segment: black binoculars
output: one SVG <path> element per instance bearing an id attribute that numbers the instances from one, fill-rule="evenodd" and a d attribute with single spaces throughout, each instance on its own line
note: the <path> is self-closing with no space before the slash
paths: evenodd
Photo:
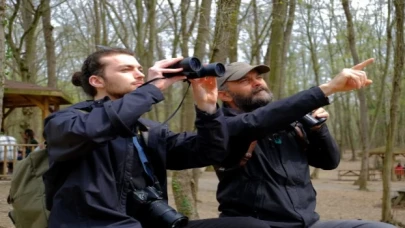
<path id="1" fill-rule="evenodd" d="M 194 57 L 188 57 L 168 67 L 169 68 L 182 68 L 184 69 L 180 72 L 176 73 L 163 73 L 163 76 L 169 78 L 167 77 L 182 76 L 186 76 L 188 80 L 189 79 L 202 78 L 208 76 L 222 77 L 224 75 L 225 71 L 225 66 L 221 63 L 211 63 L 205 66 L 202 66 L 201 62 L 198 58 Z"/>

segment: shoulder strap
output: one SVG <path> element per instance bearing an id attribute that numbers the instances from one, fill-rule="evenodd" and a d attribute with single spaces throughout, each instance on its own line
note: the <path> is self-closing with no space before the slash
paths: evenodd
<path id="1" fill-rule="evenodd" d="M 150 127 L 146 125 L 146 124 L 143 120 L 139 119 L 137 123 L 137 127 L 139 131 L 140 135 L 144 145 L 148 147 L 149 145 L 148 141 L 149 137 L 149 129 Z"/>
<path id="2" fill-rule="evenodd" d="M 308 148 L 308 144 L 309 144 L 305 133 L 301 126 L 297 124 L 296 124 L 292 127 L 294 127 L 294 131 L 296 132 L 297 139 L 299 142 L 299 143 L 305 152 Z"/>
<path id="3" fill-rule="evenodd" d="M 245 165 L 246 165 L 247 161 L 252 157 L 252 154 L 256 146 L 257 142 L 257 140 L 254 141 L 250 144 L 248 149 L 246 153 L 242 159 L 240 161 L 239 166 L 241 166 L 241 167 Z"/>
<path id="4" fill-rule="evenodd" d="M 217 175 L 223 175 L 218 173 L 222 173 L 230 171 L 235 170 L 242 167 L 246 165 L 247 161 L 252 157 L 252 155 L 257 143 L 256 139 L 255 141 L 251 142 L 247 151 L 244 156 L 240 161 L 239 164 L 229 168 L 227 168 L 220 166 L 215 165 L 213 166 L 216 171 L 217 171 Z"/>

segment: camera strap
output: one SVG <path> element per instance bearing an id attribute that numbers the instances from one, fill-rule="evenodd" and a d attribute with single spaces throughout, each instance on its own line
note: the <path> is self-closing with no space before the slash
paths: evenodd
<path id="1" fill-rule="evenodd" d="M 151 180 L 153 184 L 154 182 L 155 184 L 155 179 L 153 173 L 148 164 L 148 160 L 141 145 L 140 144 L 137 137 L 135 137 L 137 136 L 133 137 L 133 141 L 134 145 L 135 146 L 142 164 L 142 166 L 144 170 Z"/>

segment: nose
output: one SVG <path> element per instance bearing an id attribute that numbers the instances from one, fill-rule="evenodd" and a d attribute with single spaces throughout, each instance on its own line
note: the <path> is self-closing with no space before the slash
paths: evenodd
<path id="1" fill-rule="evenodd" d="M 136 69 L 133 74 L 134 78 L 137 79 L 141 78 L 145 78 L 145 75 L 142 73 L 144 72 L 142 72 L 138 69 Z"/>
<path id="2" fill-rule="evenodd" d="M 253 87 L 257 87 L 261 86 L 261 79 L 257 78 L 253 78 L 255 79 L 252 79 L 252 85 Z"/>

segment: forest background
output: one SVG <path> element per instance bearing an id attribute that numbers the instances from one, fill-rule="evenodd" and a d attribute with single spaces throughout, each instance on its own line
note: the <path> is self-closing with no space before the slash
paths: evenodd
<path id="1" fill-rule="evenodd" d="M 383 147 L 388 158 L 392 158 L 392 150 L 405 147 L 405 120 L 403 88 L 404 84 L 404 0 L 254 0 L 250 1 L 232 0 L 124 0 L 120 1 L 102 0 L 0 0 L 0 102 L 3 96 L 5 79 L 27 82 L 60 89 L 76 102 L 88 99 L 80 89 L 72 85 L 71 76 L 78 71 L 86 56 L 96 50 L 96 45 L 126 48 L 135 51 L 138 60 L 146 70 L 157 60 L 179 56 L 195 56 L 206 62 L 227 62 L 242 61 L 252 64 L 265 64 L 271 66 L 271 72 L 265 76 L 276 100 L 328 81 L 341 70 L 371 57 L 375 58 L 375 63 L 366 69 L 368 76 L 374 81 L 373 85 L 365 89 L 336 96 L 327 108 L 331 115 L 328 124 L 343 153 L 352 153 L 352 159 L 361 159 L 361 174 L 357 183 L 360 190 L 367 190 L 367 175 L 369 164 L 368 152 L 373 148 Z M 196 199 L 200 170 L 174 171 L 172 184 L 177 208 L 192 218 L 197 218 Z M 28 127 L 34 129 L 39 139 L 43 128 L 40 111 L 34 108 L 16 109 L 13 114 L 5 119 L 5 130 L 8 135 L 19 136 L 19 132 Z M 179 104 L 188 84 L 180 82 L 165 92 L 166 99 L 145 116 L 158 121 L 165 121 Z M 193 130 L 194 118 L 193 101 L 189 92 L 178 114 L 168 123 L 173 131 Z M 394 159 L 384 159 L 384 164 L 380 164 L 383 174 L 383 196 L 382 219 L 389 222 L 392 218 L 390 207 L 390 183 L 396 179 L 392 172 Z M 319 170 L 314 170 L 314 179 Z"/>

